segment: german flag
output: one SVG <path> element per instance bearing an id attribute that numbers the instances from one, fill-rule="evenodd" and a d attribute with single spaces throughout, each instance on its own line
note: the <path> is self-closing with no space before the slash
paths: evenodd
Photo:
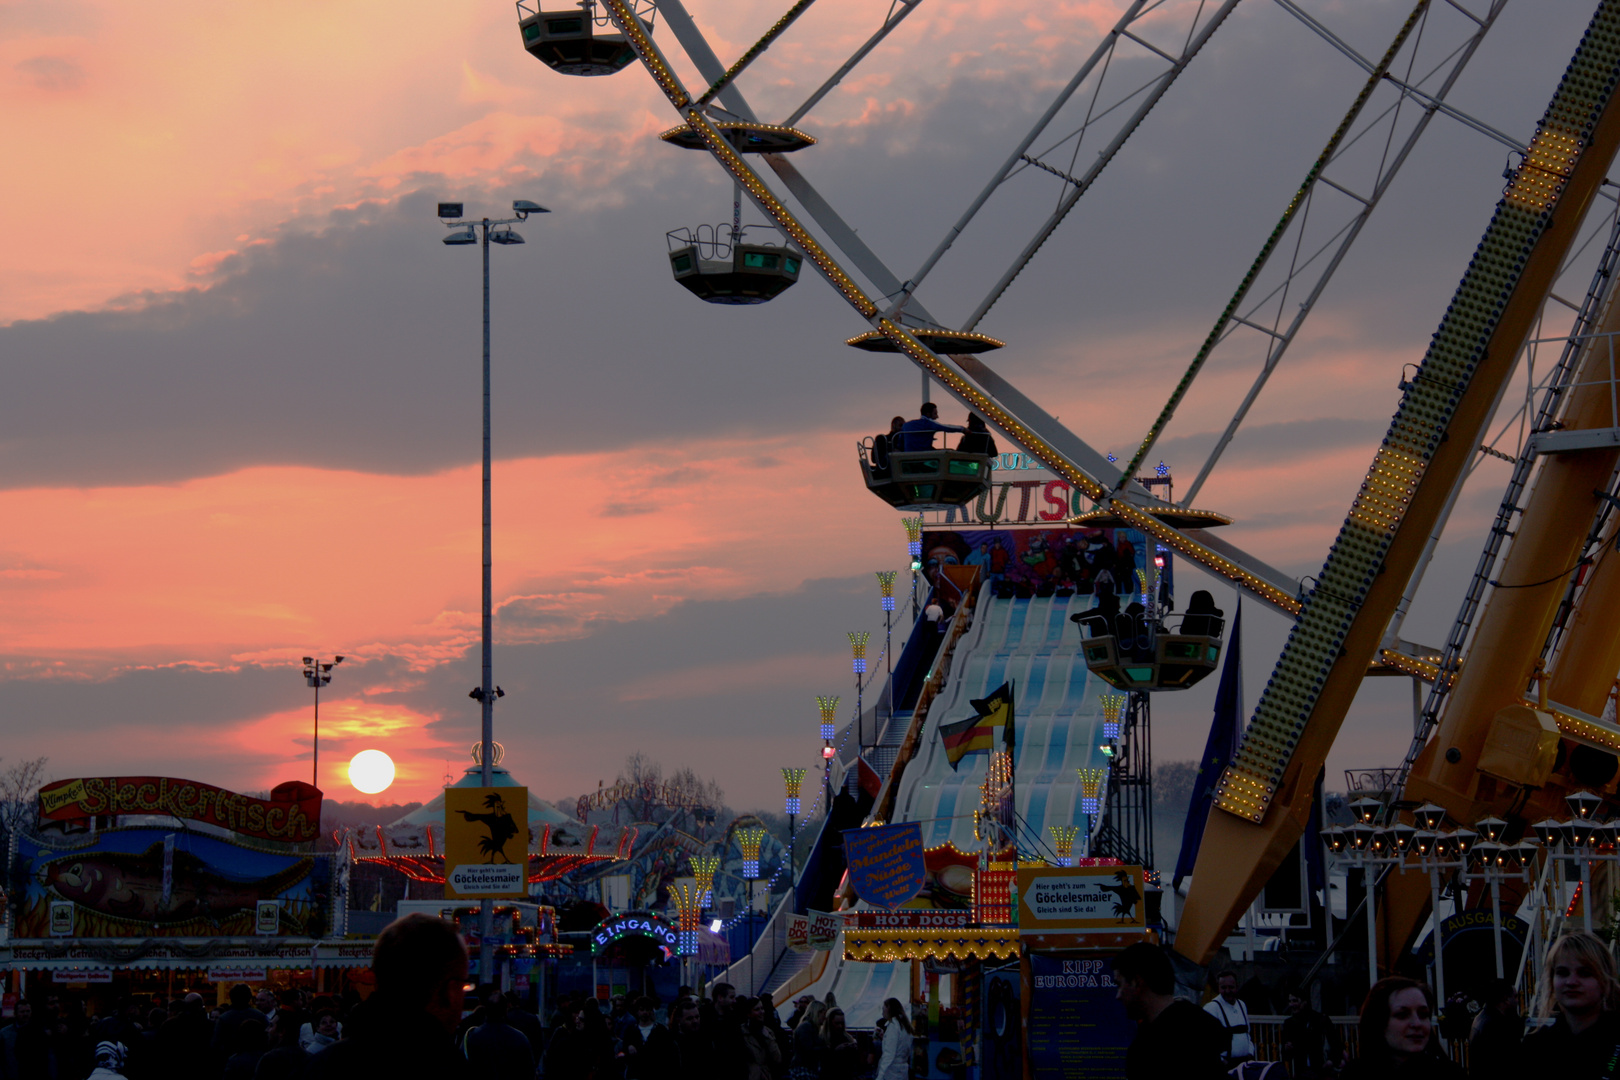
<path id="1" fill-rule="evenodd" d="M 954 771 L 962 758 L 971 753 L 989 753 L 999 748 L 1012 749 L 1014 742 L 1014 699 L 1010 683 L 1006 683 L 982 699 L 975 699 L 970 702 L 977 713 L 967 719 L 940 726 L 940 733 L 947 757 Z"/>

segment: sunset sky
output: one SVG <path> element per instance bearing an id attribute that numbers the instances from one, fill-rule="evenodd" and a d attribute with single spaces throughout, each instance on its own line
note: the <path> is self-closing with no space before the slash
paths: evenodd
<path id="1" fill-rule="evenodd" d="M 320 783 L 334 798 L 355 799 L 342 767 L 361 748 L 386 749 L 401 771 L 385 802 L 429 798 L 477 735 L 479 373 L 478 252 L 440 246 L 433 202 L 453 198 L 495 216 L 520 197 L 553 209 L 522 227 L 528 245 L 494 250 L 495 518 L 497 732 L 517 777 L 546 799 L 568 798 L 608 780 L 632 749 L 717 779 L 735 808 L 779 807 L 780 768 L 815 756 L 815 694 L 854 695 L 844 631 L 882 628 L 873 571 L 903 565 L 900 516 L 861 489 L 851 444 L 918 403 L 910 365 L 843 347 L 862 321 L 813 273 L 769 306 L 704 306 L 669 279 L 664 231 L 730 218 L 731 188 L 713 162 L 655 139 L 676 117 L 639 65 L 608 78 L 563 78 L 524 53 L 510 3 L 295 0 L 256 5 L 0 0 L 1 195 L 16 211 L 0 263 L 0 763 L 48 754 L 50 776 L 161 773 L 251 790 L 310 775 L 310 702 L 298 658 L 346 654 L 322 703 Z M 1252 0 L 1236 11 L 980 329 L 1008 341 L 993 365 L 1099 449 L 1128 454 L 1173 386 L 1365 76 L 1276 5 Z M 1444 117 L 1435 120 L 1198 503 L 1235 517 L 1228 538 L 1294 574 L 1317 569 L 1396 402 L 1403 365 L 1417 363 L 1500 193 L 1506 148 Z M 915 14 L 800 124 L 821 141 L 794 161 L 902 277 L 919 263 L 1124 6 L 1123 0 L 921 0 Z M 1527 141 L 1592 10 L 1589 1 L 1514 0 L 1451 93 L 1454 105 Z M 880 23 L 887 3 L 820 0 L 740 83 L 763 118 L 784 117 Z M 943 320 L 963 319 L 1061 191 L 1033 172 L 972 226 L 918 296 Z M 1442 641 L 1507 467 L 1488 461 L 1467 488 L 1406 636 Z M 1253 373 L 1254 350 L 1211 365 L 1157 454 L 1189 479 Z M 1408 684 L 1388 679 L 1362 692 L 1329 770 L 1398 761 L 1410 712 Z M 1366 54 L 1381 54 L 1411 5 L 1407 0 L 1306 0 L 1305 5 Z M 728 64 L 779 16 L 787 0 L 687 0 Z M 1203 745 L 1214 683 L 1155 703 L 1156 756 L 1193 758 Z M 1246 644 L 1251 705 L 1287 626 L 1255 607 Z M 1157 30 L 1170 42 L 1198 4 L 1171 0 Z M 1442 7 L 1429 34 L 1455 37 L 1456 15 Z"/>

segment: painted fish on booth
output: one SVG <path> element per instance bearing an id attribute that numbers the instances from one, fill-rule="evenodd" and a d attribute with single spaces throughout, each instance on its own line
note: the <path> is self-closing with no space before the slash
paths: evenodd
<path id="1" fill-rule="evenodd" d="M 160 922 L 221 916 L 255 908 L 257 900 L 274 898 L 310 875 L 315 861 L 307 856 L 272 876 L 239 882 L 210 871 L 199 857 L 183 850 L 174 852 L 169 902 L 163 903 L 163 846 L 159 842 L 139 855 L 100 851 L 69 855 L 50 861 L 43 869 L 41 881 L 62 898 L 103 914 L 151 922 Z"/>

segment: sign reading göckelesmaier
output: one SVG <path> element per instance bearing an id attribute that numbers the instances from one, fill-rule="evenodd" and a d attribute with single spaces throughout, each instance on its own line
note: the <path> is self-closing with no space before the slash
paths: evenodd
<path id="1" fill-rule="evenodd" d="M 452 899 L 519 898 L 527 895 L 528 831 L 528 793 L 525 787 L 451 787 L 445 789 L 445 841 L 444 848 L 446 897 Z"/>
<path id="2" fill-rule="evenodd" d="M 1017 877 L 1020 931 L 1116 931 L 1145 927 L 1143 872 L 1141 866 L 1092 866 L 1088 867 L 1020 867 Z"/>

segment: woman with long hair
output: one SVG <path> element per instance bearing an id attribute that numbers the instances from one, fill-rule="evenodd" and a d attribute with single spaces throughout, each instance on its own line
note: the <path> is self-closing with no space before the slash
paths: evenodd
<path id="1" fill-rule="evenodd" d="M 1433 993 L 1426 984 L 1402 977 L 1387 977 L 1374 984 L 1363 1003 L 1359 1020 L 1359 1054 L 1342 1075 L 1343 1080 L 1462 1080 L 1464 1072 L 1440 1052 L 1435 1035 L 1435 1009 Z"/>
<path id="2" fill-rule="evenodd" d="M 906 1008 L 897 998 L 889 998 L 884 1001 L 882 1022 L 883 1026 L 882 1051 L 875 1080 L 905 1080 L 909 1076 L 912 1058 L 912 1027 L 906 1015 Z"/>
<path id="3" fill-rule="evenodd" d="M 801 1019 L 793 1031 L 791 1041 L 792 1046 L 790 1080 L 816 1080 L 821 1076 L 823 1053 L 822 1029 L 827 1008 L 823 1002 L 812 999 L 805 1008 Z"/>
<path id="4" fill-rule="evenodd" d="M 1620 1075 L 1620 980 L 1617 976 L 1616 963 L 1607 945 L 1595 936 L 1581 931 L 1562 934 L 1546 954 L 1536 1015 L 1554 1017 L 1554 1023 L 1525 1037 L 1521 1052 L 1521 1069 L 1533 1062 L 1535 1071 L 1576 1077 Z"/>
<path id="5" fill-rule="evenodd" d="M 860 1074 L 860 1049 L 858 1040 L 847 1030 L 845 1012 L 840 1008 L 831 1008 L 826 1011 L 821 1030 L 822 1046 L 822 1066 L 820 1080 L 852 1080 Z"/>

